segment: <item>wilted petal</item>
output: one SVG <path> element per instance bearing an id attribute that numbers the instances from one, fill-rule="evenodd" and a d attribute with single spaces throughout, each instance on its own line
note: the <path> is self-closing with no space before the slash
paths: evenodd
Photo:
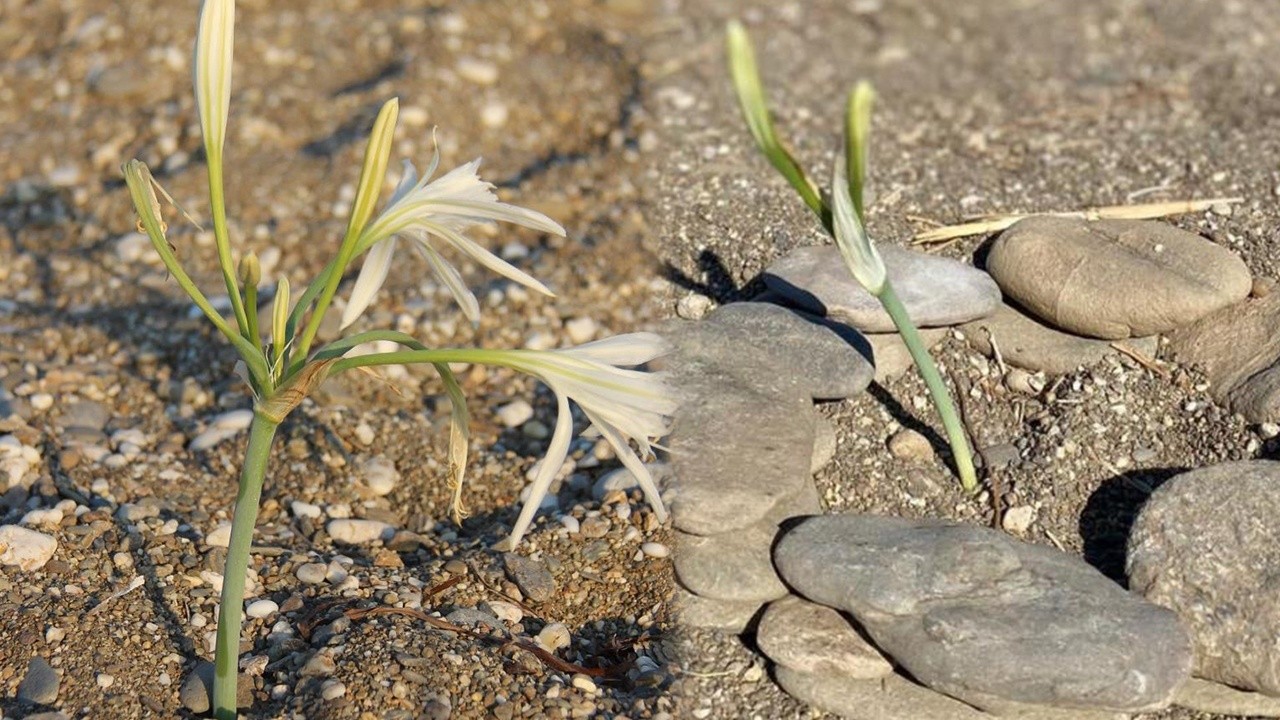
<path id="1" fill-rule="evenodd" d="M 567 455 L 572 433 L 572 419 L 568 399 L 562 395 L 557 395 L 557 419 L 548 450 L 530 487 L 530 493 L 512 530 L 506 541 L 504 546 L 514 549 L 527 531 Z"/>
<path id="2" fill-rule="evenodd" d="M 453 246 L 485 267 L 496 273 L 543 294 L 550 296 L 555 296 L 544 284 L 452 229 L 440 224 L 431 224 L 426 227 L 428 233 L 441 237 Z"/>
<path id="3" fill-rule="evenodd" d="M 355 321 L 365 310 L 386 280 L 396 246 L 397 238 L 391 237 L 372 247 L 367 254 L 341 319 L 341 328 L 345 328 Z"/>

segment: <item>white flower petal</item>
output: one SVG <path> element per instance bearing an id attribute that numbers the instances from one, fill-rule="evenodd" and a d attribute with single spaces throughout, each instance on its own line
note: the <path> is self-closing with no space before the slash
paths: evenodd
<path id="1" fill-rule="evenodd" d="M 355 321 L 367 308 L 387 277 L 397 241 L 394 236 L 375 245 L 368 251 L 341 319 L 341 328 L 345 328 Z"/>
<path id="2" fill-rule="evenodd" d="M 658 488 L 647 468 L 631 448 L 626 439 L 613 428 L 597 422 L 593 418 L 593 422 L 603 436 L 613 449 L 620 460 L 636 479 L 660 523 L 667 520 L 667 513 Z M 590 418 L 592 413 L 587 413 Z"/>
<path id="3" fill-rule="evenodd" d="M 637 366 L 670 352 L 671 346 L 665 339 L 656 333 L 638 332 L 612 336 L 561 351 L 564 353 L 616 366 Z"/>
<path id="4" fill-rule="evenodd" d="M 555 477 L 567 455 L 572 433 L 572 419 L 568 399 L 562 395 L 557 395 L 557 420 L 547 452 L 541 462 L 541 466 L 531 485 L 529 498 L 525 503 L 511 533 L 507 539 L 506 546 L 512 548 L 516 547 L 532 522 Z"/>
<path id="5" fill-rule="evenodd" d="M 494 272 L 543 294 L 554 297 L 554 293 L 539 281 L 452 229 L 440 224 L 433 224 L 427 227 L 428 232 L 444 239 L 456 248 Z"/>
<path id="6" fill-rule="evenodd" d="M 475 296 L 467 287 L 461 275 L 455 267 L 449 263 L 427 242 L 420 240 L 415 243 L 415 247 L 428 263 L 438 278 L 446 287 L 455 299 L 466 318 L 474 324 L 479 322 L 479 305 Z"/>
<path id="7" fill-rule="evenodd" d="M 871 294 L 879 296 L 886 281 L 886 270 L 880 255 L 867 235 L 855 209 L 849 190 L 846 153 L 840 152 L 837 156 L 833 178 L 832 196 L 833 200 L 832 221 L 836 242 L 848 268 L 858 282 Z"/>

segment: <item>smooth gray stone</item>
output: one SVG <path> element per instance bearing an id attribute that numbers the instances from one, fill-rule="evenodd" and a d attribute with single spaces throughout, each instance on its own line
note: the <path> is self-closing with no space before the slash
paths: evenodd
<path id="1" fill-rule="evenodd" d="M 1248 268 L 1237 254 L 1197 235 L 1161 222 L 1120 220 L 1087 221 L 1079 218 L 1038 217 L 1020 220 L 994 240 L 985 265 L 1003 292 L 1035 316 L 1059 328 L 1089 337 L 1120 339 L 1165 333 L 1246 298 L 1253 283 Z"/>
<path id="2" fill-rule="evenodd" d="M 821 504 L 816 487 L 811 480 L 805 483 L 795 497 L 781 499 L 763 520 L 749 527 L 709 536 L 694 535 L 676 531 L 676 551 L 673 562 L 677 578 L 685 588 L 700 596 L 718 600 L 752 602 L 758 605 L 785 596 L 788 590 L 778 577 L 772 562 L 772 547 L 780 532 L 780 525 L 790 518 L 821 513 Z"/>
<path id="3" fill-rule="evenodd" d="M 855 679 L 873 679 L 893 673 L 893 665 L 864 636 L 851 620 L 834 609 L 813 603 L 791 594 L 769 604 L 760 621 L 756 636 L 757 645 L 773 662 L 801 672 L 836 674 Z"/>
<path id="4" fill-rule="evenodd" d="M 676 529 L 696 535 L 714 535 L 747 527 L 764 519 L 779 502 L 797 495 L 805 483 L 811 483 L 810 465 L 815 435 L 816 415 L 808 398 L 770 395 L 754 390 L 727 376 L 720 376 L 719 391 L 685 400 L 677 414 L 670 442 L 670 462 L 673 469 L 671 511 Z"/>
<path id="5" fill-rule="evenodd" d="M 1042 371 L 1051 375 L 1060 375 L 1073 372 L 1082 366 L 1093 365 L 1107 356 L 1120 352 L 1111 346 L 1112 341 L 1081 337 L 1055 329 L 1005 303 L 992 316 L 965 324 L 961 328 L 971 346 L 988 357 L 994 357 L 993 338 L 1003 360 L 1009 364 L 1035 372 Z M 1158 347 L 1158 336 L 1122 340 L 1123 344 L 1149 357 L 1154 357 Z"/>
<path id="6" fill-rule="evenodd" d="M 999 306 L 1001 290 L 987 273 L 955 260 L 885 244 L 878 246 L 890 281 L 916 327 L 938 327 L 955 325 L 989 315 Z M 878 300 L 852 277 L 835 245 L 798 247 L 768 267 L 763 276 L 766 286 L 799 307 L 848 324 L 864 332 L 882 333 L 895 332 L 897 328 Z"/>
<path id="7" fill-rule="evenodd" d="M 757 302 L 740 302 L 722 306 L 710 313 L 703 322 L 671 324 L 680 329 L 672 337 L 677 356 L 711 360 L 740 373 L 751 385 L 764 387 L 773 384 L 775 375 L 781 375 L 796 383 L 810 398 L 830 400 L 847 398 L 862 392 L 871 381 L 874 371 L 870 360 L 871 350 L 865 338 L 853 328 L 771 303 Z M 744 354 L 758 358 L 759 363 L 742 364 Z M 756 370 L 765 367 L 765 376 Z"/>
<path id="8" fill-rule="evenodd" d="M 180 688 L 179 699 L 184 708 L 196 713 L 205 713 L 210 709 L 215 672 L 214 663 L 201 660 L 186 678 Z M 237 691 L 236 702 L 237 708 L 251 707 L 253 703 L 253 684 L 251 678 L 242 673 L 237 675 Z"/>
<path id="9" fill-rule="evenodd" d="M 448 622 L 465 627 L 485 626 L 495 629 L 501 629 L 506 626 L 493 614 L 477 608 L 458 608 L 449 613 L 445 618 Z"/>
<path id="10" fill-rule="evenodd" d="M 64 408 L 60 420 L 61 426 L 66 429 L 77 428 L 83 430 L 102 431 L 110 418 L 110 409 L 105 405 L 99 402 L 86 400 L 81 400 L 70 404 Z"/>
<path id="11" fill-rule="evenodd" d="M 43 657 L 35 656 L 29 659 L 26 673 L 17 690 L 17 698 L 36 704 L 53 704 L 56 700 L 60 689 L 61 677 Z"/>
<path id="12" fill-rule="evenodd" d="M 1276 642 L 1280 624 L 1280 542 L 1280 462 L 1258 460 L 1227 463 L 1182 473 L 1166 482 L 1151 495 L 1132 526 L 1128 548 L 1127 571 L 1131 588 L 1151 601 L 1175 611 L 1190 634 L 1196 655 L 1195 675 L 1243 689 L 1280 696 L 1280 648 Z"/>
<path id="13" fill-rule="evenodd" d="M 1280 698 L 1241 690 L 1200 678 L 1192 677 L 1182 686 L 1174 700 L 1175 705 L 1206 713 L 1235 716 L 1268 717 L 1280 717 Z"/>
<path id="14" fill-rule="evenodd" d="M 866 515 L 834 515 L 809 518 L 786 533 L 775 548 L 775 564 L 786 583 L 807 599 L 851 613 L 881 649 L 921 683 L 976 706 L 1005 714 L 1030 705 L 1116 712 L 1135 712 L 1163 708 L 1191 671 L 1191 645 L 1173 613 L 1129 593 L 1077 558 L 1049 548 L 1020 543 L 992 529 L 933 520 L 912 520 Z"/>
<path id="15" fill-rule="evenodd" d="M 1169 350 L 1178 362 L 1202 369 L 1211 385 L 1211 391 L 1217 400 L 1224 400 L 1228 394 L 1249 379 L 1275 365 L 1280 355 L 1280 335 L 1275 329 L 1280 326 L 1280 292 L 1274 292 L 1262 298 L 1253 298 L 1206 316 L 1197 322 L 1169 335 Z"/>
<path id="16" fill-rule="evenodd" d="M 1276 422 L 1280 420 L 1280 363 L 1279 363 L 1247 379 L 1227 395 L 1227 402 L 1230 408 L 1244 417 L 1250 423 Z"/>
<path id="17" fill-rule="evenodd" d="M 673 594 L 672 602 L 681 626 L 739 634 L 745 631 L 761 608 L 761 603 L 749 601 L 727 601 L 704 598 L 692 593 L 677 585 Z"/>
<path id="18" fill-rule="evenodd" d="M 779 665 L 775 670 L 775 676 L 782 688 L 793 696 L 824 711 L 848 720 L 991 720 L 998 717 L 1007 720 L 1127 720 L 1128 714 L 1045 707 L 1030 707 L 1016 713 L 993 715 L 929 689 L 896 674 L 877 679 L 852 679 L 839 675 L 824 673 L 806 673 Z"/>
<path id="19" fill-rule="evenodd" d="M 875 370 L 874 380 L 880 384 L 896 379 L 905 372 L 914 369 L 914 360 L 898 333 L 873 333 L 865 336 L 871 345 Z M 919 331 L 926 349 L 931 349 L 945 339 L 948 333 L 946 328 L 924 328 Z"/>
<path id="20" fill-rule="evenodd" d="M 553 576 L 544 563 L 530 559 L 512 552 L 506 552 L 502 557 L 504 566 L 508 575 L 517 586 L 526 598 L 534 602 L 543 602 L 552 598 L 556 592 L 556 586 Z"/>

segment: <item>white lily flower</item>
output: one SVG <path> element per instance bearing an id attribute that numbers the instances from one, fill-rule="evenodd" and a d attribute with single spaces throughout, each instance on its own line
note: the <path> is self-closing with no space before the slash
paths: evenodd
<path id="1" fill-rule="evenodd" d="M 503 221 L 561 236 L 566 233 L 560 225 L 538 212 L 499 202 L 491 184 L 478 177 L 479 158 L 454 169 L 434 181 L 428 181 L 440 162 L 438 149 L 428 170 L 419 180 L 413 163 L 405 160 L 403 175 L 388 206 L 364 231 L 356 252 L 368 251 L 342 318 L 341 327 L 346 327 L 362 314 L 386 279 L 399 236 L 409 238 L 454 297 L 469 320 L 478 322 L 479 306 L 474 295 L 466 286 L 458 270 L 441 256 L 432 241 L 439 241 L 461 252 L 492 271 L 543 294 L 554 295 L 546 286 L 465 236 L 466 229 L 481 223 Z"/>
<path id="2" fill-rule="evenodd" d="M 887 273 L 882 258 L 867 235 L 858 215 L 849 187 L 846 153 L 840 151 L 837 155 L 832 183 L 832 217 L 836 242 L 848 268 L 857 281 L 872 295 L 879 297 L 885 285 Z"/>
<path id="3" fill-rule="evenodd" d="M 635 333 L 616 336 L 569 349 L 546 351 L 511 351 L 503 364 L 539 378 L 557 397 L 558 415 L 547 452 L 532 482 L 529 497 L 503 547 L 514 549 L 528 528 L 567 455 L 572 433 L 572 418 L 568 401 L 575 402 L 591 422 L 590 430 L 598 431 L 611 446 L 623 464 L 635 477 L 661 522 L 666 520 L 666 513 L 657 486 L 641 458 L 652 454 L 651 442 L 666 435 L 678 404 L 674 391 L 664 374 L 623 368 L 642 364 L 667 352 L 670 348 L 664 339 L 654 333 Z M 639 453 L 632 449 L 630 441 L 636 442 Z"/>
<path id="4" fill-rule="evenodd" d="M 202 6 L 195 48 L 194 86 L 201 126 L 209 161 L 220 165 L 223 145 L 225 140 L 231 88 L 235 4 L 233 0 L 205 0 Z"/>

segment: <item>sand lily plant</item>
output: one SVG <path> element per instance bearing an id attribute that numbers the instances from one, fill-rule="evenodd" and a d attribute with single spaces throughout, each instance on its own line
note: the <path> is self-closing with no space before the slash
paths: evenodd
<path id="1" fill-rule="evenodd" d="M 730 70 L 737 95 L 749 129 L 761 152 L 792 186 L 818 218 L 828 234 L 833 237 L 850 272 L 865 289 L 879 300 L 895 324 L 926 384 L 946 431 L 961 484 L 966 491 L 975 492 L 978 486 L 968 439 L 946 385 L 916 328 L 888 278 L 883 261 L 864 228 L 863 190 L 865 181 L 867 147 L 874 94 L 869 84 L 860 81 L 850 92 L 846 106 L 843 145 L 834 165 L 829 202 L 777 137 L 769 112 L 751 43 L 743 26 L 735 21 L 728 25 L 727 38 Z"/>
<path id="2" fill-rule="evenodd" d="M 270 328 L 258 329 L 260 268 L 252 253 L 235 262 L 227 228 L 223 154 L 230 100 L 235 1 L 207 0 L 202 5 L 195 51 L 194 85 L 207 161 L 210 206 L 217 256 L 234 317 L 225 320 L 182 267 L 169 240 L 157 192 L 168 198 L 142 162 L 133 159 L 122 167 L 140 224 L 174 280 L 239 354 L 255 403 L 225 566 L 216 638 L 213 710 L 217 719 L 235 718 L 236 672 L 249 551 L 271 448 L 278 426 L 325 379 L 349 370 L 395 364 L 429 364 L 436 370 L 452 402 L 449 467 L 455 521 L 464 514 L 461 495 L 468 449 L 468 413 L 462 387 L 450 368 L 453 363 L 483 364 L 508 368 L 537 377 L 555 392 L 559 413 L 549 450 L 533 480 L 531 493 L 503 547 L 514 548 L 525 533 L 566 456 L 573 429 L 569 403 L 574 401 L 637 479 L 660 520 L 666 517 L 657 488 L 641 460 L 651 452 L 651 441 L 666 434 L 676 403 L 663 375 L 631 369 L 660 355 L 667 349 L 659 336 L 645 333 L 618 336 L 571 349 L 546 351 L 428 348 L 405 333 L 388 330 L 358 332 L 313 348 L 323 319 L 338 291 L 346 269 L 361 255 L 366 256 L 341 319 L 343 329 L 357 321 L 384 282 L 398 241 L 409 240 L 473 322 L 478 319 L 479 306 L 457 270 L 440 251 L 458 252 L 506 278 L 550 296 L 550 289 L 465 236 L 477 224 L 500 221 L 563 236 L 563 228 L 540 213 L 499 202 L 491 184 L 479 179 L 477 160 L 431 180 L 439 161 L 438 152 L 421 179 L 408 161 L 396 190 L 381 212 L 375 212 L 386 177 L 398 111 L 397 100 L 388 101 L 377 116 L 367 145 L 348 224 L 332 261 L 295 299 L 287 279 L 281 276 L 274 294 Z M 389 341 L 403 347 L 400 351 L 353 354 L 362 345 Z"/>

